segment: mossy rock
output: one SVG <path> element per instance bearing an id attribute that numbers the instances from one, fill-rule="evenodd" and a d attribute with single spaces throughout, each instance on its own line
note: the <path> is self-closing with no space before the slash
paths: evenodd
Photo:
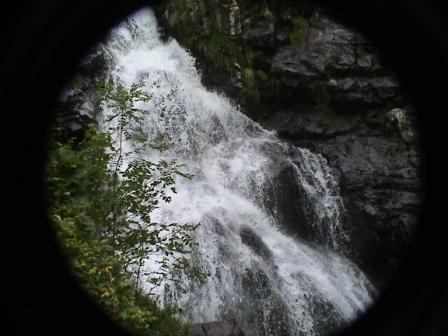
<path id="1" fill-rule="evenodd" d="M 298 15 L 292 18 L 292 27 L 289 33 L 289 37 L 291 45 L 296 47 L 300 47 L 304 45 L 309 26 L 309 22 L 302 16 Z"/>

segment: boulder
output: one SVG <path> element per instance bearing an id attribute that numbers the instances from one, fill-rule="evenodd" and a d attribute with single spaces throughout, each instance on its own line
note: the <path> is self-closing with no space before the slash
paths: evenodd
<path id="1" fill-rule="evenodd" d="M 243 227 L 240 231 L 240 236 L 243 243 L 251 249 L 258 255 L 268 261 L 272 261 L 273 254 L 263 241 L 260 236 L 259 236 L 249 227 Z"/>

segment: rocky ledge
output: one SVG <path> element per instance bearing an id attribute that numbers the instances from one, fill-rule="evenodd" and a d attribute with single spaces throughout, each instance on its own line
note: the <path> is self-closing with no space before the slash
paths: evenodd
<path id="1" fill-rule="evenodd" d="M 202 70 L 204 84 L 227 95 L 241 104 L 247 114 L 268 129 L 275 130 L 282 139 L 298 146 L 306 147 L 324 156 L 337 176 L 346 209 L 345 224 L 350 232 L 355 258 L 362 268 L 380 285 L 389 278 L 410 243 L 419 212 L 421 199 L 419 174 L 420 164 L 419 142 L 412 109 L 398 82 L 380 59 L 375 48 L 362 35 L 331 19 L 327 12 L 291 1 L 209 0 L 168 0 L 158 9 L 159 19 L 166 32 L 188 48 L 198 60 L 198 65 Z"/>

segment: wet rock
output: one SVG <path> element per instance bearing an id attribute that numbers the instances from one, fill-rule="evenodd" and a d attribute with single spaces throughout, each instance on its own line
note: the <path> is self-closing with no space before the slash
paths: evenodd
<path id="1" fill-rule="evenodd" d="M 399 258 L 406 253 L 406 249 L 413 236 L 419 212 L 421 201 L 421 191 L 419 182 L 418 153 L 398 137 L 379 136 L 372 131 L 371 135 L 365 134 L 370 131 L 362 127 L 360 122 L 358 130 L 326 139 L 322 139 L 318 141 L 302 138 L 301 146 L 307 146 L 314 151 L 321 153 L 326 157 L 329 163 L 338 173 L 340 187 L 346 209 L 345 224 L 352 231 L 351 242 L 357 252 L 357 260 L 363 268 L 379 283 L 384 283 L 390 274 L 386 272 L 382 273 L 378 271 L 398 262 Z"/>
<path id="2" fill-rule="evenodd" d="M 401 137 L 406 144 L 413 144 L 418 142 L 417 135 L 415 128 L 412 121 L 410 119 L 412 111 L 406 109 L 400 108 L 395 108 L 388 112 L 387 115 L 388 120 L 391 121 L 400 133 Z"/>
<path id="3" fill-rule="evenodd" d="M 246 336 L 263 336 L 280 335 L 289 336 L 290 332 L 288 327 L 289 317 L 287 306 L 280 296 L 276 293 L 275 283 L 271 283 L 266 272 L 272 272 L 259 265 L 254 264 L 252 267 L 247 269 L 241 279 L 241 296 L 244 303 L 242 301 L 238 310 L 242 316 L 237 317 L 242 319 L 240 322 L 242 327 L 246 332 Z"/>
<path id="4" fill-rule="evenodd" d="M 292 109 L 279 110 L 277 114 L 265 122 L 264 126 L 270 129 L 276 130 L 279 136 L 286 139 L 290 140 L 312 139 L 310 138 L 322 139 L 334 137 L 338 135 L 346 134 L 353 131 L 357 128 L 358 122 L 361 117 L 360 115 L 348 116 L 343 116 L 336 118 L 334 116 L 316 112 L 314 106 L 309 104 L 302 104 Z M 300 115 L 295 111 L 301 110 Z"/>
<path id="5" fill-rule="evenodd" d="M 280 49 L 274 57 L 272 64 L 272 73 L 280 75 L 285 75 L 290 77 L 294 77 L 297 81 L 297 85 L 306 85 L 302 80 L 310 80 L 322 77 L 324 74 L 325 66 L 323 62 L 323 58 L 318 55 L 313 53 L 309 54 L 304 52 L 303 49 L 290 46 L 287 46 Z"/>
<path id="6" fill-rule="evenodd" d="M 347 29 L 331 20 L 328 17 L 317 12 L 310 19 L 310 27 L 308 31 L 306 42 L 306 52 L 320 55 L 323 63 L 326 70 L 341 71 L 345 72 L 351 69 L 355 65 L 356 55 L 353 47 L 355 43 L 361 43 L 362 38 L 352 30 Z"/>
<path id="7" fill-rule="evenodd" d="M 279 76 L 284 90 L 300 91 L 309 95 L 303 100 L 307 102 L 324 103 L 340 111 L 346 112 L 388 104 L 396 104 L 402 102 L 403 98 L 398 95 L 399 87 L 398 83 L 389 76 L 377 77 L 366 77 L 354 76 L 338 78 L 336 77 L 328 79 L 328 64 L 325 64 L 326 60 L 321 54 L 304 52 L 303 50 L 292 47 L 284 47 L 274 56 L 272 66 L 272 72 Z"/>
<path id="8" fill-rule="evenodd" d="M 271 210 L 273 215 L 276 219 L 282 229 L 289 233 L 299 238 L 312 240 L 314 231 L 311 225 L 306 218 L 303 209 L 303 197 L 294 167 L 290 163 L 286 163 L 283 167 L 272 179 L 272 183 L 264 199 L 266 208 Z"/>
<path id="9" fill-rule="evenodd" d="M 93 116 L 93 104 L 85 103 L 84 94 L 80 89 L 74 89 L 65 93 L 60 99 L 59 107 L 60 123 L 62 130 L 61 134 L 63 143 L 73 138 L 78 143 L 82 141 L 86 130 L 89 124 L 96 123 L 96 122 Z"/>
<path id="10" fill-rule="evenodd" d="M 273 256 L 270 250 L 259 236 L 249 227 L 243 227 L 240 231 L 240 236 L 243 243 L 250 248 L 257 254 L 263 258 L 271 261 Z"/>
<path id="11" fill-rule="evenodd" d="M 352 103 L 361 106 L 369 104 L 374 105 L 382 105 L 387 102 L 392 103 L 398 103 L 400 98 L 396 95 L 399 88 L 398 83 L 390 77 L 377 77 L 373 78 L 359 77 L 349 77 L 335 80 L 334 85 L 328 86 L 328 93 L 331 98 L 329 101 L 335 104 L 348 103 Z"/>
<path id="12" fill-rule="evenodd" d="M 256 47 L 269 48 L 274 47 L 275 43 L 275 27 L 273 22 L 268 20 L 267 18 L 261 15 L 249 18 L 244 22 L 245 29 L 241 36 L 248 43 Z"/>
<path id="13" fill-rule="evenodd" d="M 206 85 L 224 93 L 242 104 L 245 112 L 268 129 L 275 130 L 283 140 L 325 156 L 340 184 L 340 192 L 347 210 L 344 219 L 345 225 L 350 228 L 351 240 L 359 252 L 355 259 L 379 284 L 392 274 L 397 261 L 409 245 L 417 221 L 421 197 L 420 180 L 420 155 L 415 121 L 407 97 L 377 54 L 375 47 L 363 36 L 342 24 L 335 22 L 322 10 L 299 5 L 282 7 L 281 2 L 273 1 L 268 4 L 272 17 L 263 16 L 264 9 L 255 4 L 241 3 L 240 18 L 242 29 L 238 46 L 245 57 L 237 59 L 241 67 L 263 72 L 264 76 L 250 83 L 252 91 L 245 91 L 243 86 L 235 82 L 235 68 L 227 71 L 213 65 L 213 60 L 202 57 L 202 64 L 206 64 L 207 71 L 203 72 L 203 80 Z M 312 239 L 312 235 L 299 204 L 302 202 L 300 192 L 295 186 L 294 174 L 286 167 L 277 176 L 270 189 L 270 203 L 273 213 L 286 213 L 280 220 L 284 228 L 304 239 Z M 189 24 L 183 21 L 182 31 L 172 33 L 182 38 Z M 247 98 L 249 93 L 258 98 L 254 101 Z M 192 2 L 203 2 L 203 0 L 188 0 Z M 258 95 L 253 92 L 258 87 Z"/>

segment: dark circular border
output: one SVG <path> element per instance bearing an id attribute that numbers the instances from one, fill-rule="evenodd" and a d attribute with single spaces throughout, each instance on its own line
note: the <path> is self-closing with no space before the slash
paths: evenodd
<path id="1" fill-rule="evenodd" d="M 46 206 L 43 194 L 43 164 L 46 158 L 45 145 L 50 117 L 60 90 L 74 72 L 79 59 L 117 22 L 144 4 L 153 5 L 161 1 L 122 1 L 115 3 L 103 0 L 14 2 L 9 10 L 1 13 L 2 41 L 0 96 L 2 112 L 2 166 L 4 170 L 2 185 L 2 218 L 3 278 L 5 282 L 1 290 L 7 304 L 7 322 L 1 328 L 12 328 L 17 335 L 125 335 L 124 331 L 114 324 L 92 304 L 73 279 L 59 252 L 52 230 L 46 219 Z M 377 46 L 390 63 L 415 105 L 423 142 L 424 167 L 423 172 L 425 200 L 415 247 L 403 262 L 399 273 L 375 305 L 346 331 L 343 335 L 448 335 L 446 315 L 448 311 L 448 281 L 444 267 L 447 263 L 448 245 L 445 229 L 445 209 L 447 185 L 444 166 L 445 140 L 448 113 L 446 112 L 448 68 L 448 7 L 444 1 L 397 0 L 355 1 L 346 0 L 332 1 L 314 1 L 326 6 L 345 22 L 349 23 L 367 35 Z"/>

